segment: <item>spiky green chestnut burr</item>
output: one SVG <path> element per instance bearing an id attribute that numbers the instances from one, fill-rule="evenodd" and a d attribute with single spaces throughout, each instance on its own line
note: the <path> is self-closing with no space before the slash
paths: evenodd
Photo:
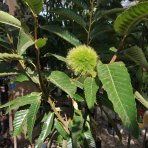
<path id="1" fill-rule="evenodd" d="M 67 56 L 67 63 L 70 68 L 76 73 L 74 74 L 82 74 L 80 75 L 90 74 L 90 75 L 94 76 L 95 72 L 94 69 L 96 65 L 98 56 L 97 55 L 93 48 L 90 47 L 85 45 L 80 45 L 80 46 L 73 48 L 70 50 Z"/>

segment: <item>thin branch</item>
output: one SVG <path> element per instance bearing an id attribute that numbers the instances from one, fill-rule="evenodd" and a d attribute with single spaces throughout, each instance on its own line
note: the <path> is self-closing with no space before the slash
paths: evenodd
<path id="1" fill-rule="evenodd" d="M 39 80 L 41 87 L 41 89 L 45 97 L 49 99 L 48 100 L 47 102 L 50 104 L 51 108 L 56 116 L 57 116 L 58 120 L 64 125 L 65 130 L 69 135 L 70 133 L 67 126 L 67 122 L 65 121 L 64 120 L 61 115 L 60 115 L 56 109 L 55 104 L 49 96 L 49 94 L 44 84 L 44 81 L 42 76 L 41 73 L 40 57 L 40 50 L 36 44 L 35 45 L 37 60 L 37 71 L 39 76 Z M 37 40 L 38 24 L 37 16 L 35 15 L 33 15 L 34 19 L 34 37 L 35 41 Z"/>
<path id="2" fill-rule="evenodd" d="M 40 86 L 42 91 L 44 94 L 44 95 L 48 97 L 48 93 L 44 84 L 43 77 L 42 79 L 41 72 L 40 57 L 40 50 L 36 44 L 35 45 L 36 52 L 37 62 L 37 66 L 36 66 L 39 77 Z M 38 20 L 36 15 L 33 15 L 34 21 L 34 39 L 36 43 L 38 36 L 38 34 L 37 36 L 38 30 Z"/>
<path id="3" fill-rule="evenodd" d="M 51 108 L 57 117 L 60 122 L 64 125 L 65 130 L 69 135 L 70 133 L 67 126 L 67 122 L 65 121 L 64 120 L 61 115 L 60 115 L 56 109 L 55 104 L 51 99 L 52 98 L 48 97 L 48 103 L 50 104 Z"/>
<path id="4" fill-rule="evenodd" d="M 117 59 L 117 55 L 118 51 L 122 49 L 124 45 L 124 40 L 125 42 L 126 34 L 122 39 L 117 50 L 116 54 L 114 54 L 110 62 L 110 63 L 114 63 L 116 60 Z"/>
<path id="5" fill-rule="evenodd" d="M 89 45 L 91 43 L 90 34 L 92 26 L 94 22 L 92 19 L 93 15 L 94 1 L 95 0 L 90 0 L 91 8 L 90 6 L 89 20 L 89 24 L 87 32 L 86 30 L 87 34 L 87 45 Z"/>

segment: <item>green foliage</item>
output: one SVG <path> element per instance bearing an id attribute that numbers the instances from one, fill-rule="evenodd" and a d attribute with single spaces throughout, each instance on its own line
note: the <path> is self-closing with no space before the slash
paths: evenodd
<path id="1" fill-rule="evenodd" d="M 17 75 L 20 74 L 16 71 L 11 71 L 13 70 L 10 71 L 9 69 L 8 71 L 2 72 L 1 71 L 0 76 L 8 76 Z"/>
<path id="2" fill-rule="evenodd" d="M 137 90 L 134 95 L 135 95 L 135 97 L 141 104 L 147 108 L 148 108 L 148 103 L 147 99 L 145 99 Z"/>
<path id="3" fill-rule="evenodd" d="M 92 148 L 96 148 L 96 145 L 94 139 L 90 130 L 89 124 L 87 122 L 87 128 L 88 128 L 84 133 L 84 137 L 86 140 L 85 139 L 85 144 L 83 144 L 87 147 Z"/>
<path id="4" fill-rule="evenodd" d="M 17 111 L 14 118 L 13 125 L 14 129 L 13 134 L 15 136 L 19 135 L 22 131 L 24 123 L 26 119 L 27 113 L 28 115 L 28 110 L 19 110 L 21 111 Z"/>
<path id="5" fill-rule="evenodd" d="M 6 113 L 9 112 L 9 111 L 25 105 L 29 104 L 30 106 L 28 110 L 21 110 L 16 113 L 15 118 L 13 123 L 14 127 L 14 135 L 17 135 L 21 133 L 22 131 L 22 127 L 24 123 L 25 119 L 27 119 L 27 126 L 28 136 L 31 143 L 32 141 L 32 134 L 33 128 L 35 121 L 37 112 L 40 106 L 41 100 L 41 94 L 39 93 L 31 93 L 31 94 L 21 97 L 16 98 L 16 99 L 9 102 L 1 106 L 0 107 L 0 108 L 7 107 L 8 107 Z"/>
<path id="6" fill-rule="evenodd" d="M 93 118 L 97 116 L 95 109 L 96 105 L 103 111 L 116 132 L 121 141 L 122 135 L 117 127 L 117 123 L 112 119 L 104 108 L 104 106 L 110 109 L 120 117 L 124 125 L 134 137 L 138 137 L 137 111 L 136 104 L 141 103 L 147 108 L 147 101 L 143 98 L 147 98 L 147 71 L 148 67 L 147 60 L 147 48 L 148 38 L 146 33 L 148 28 L 146 21 L 148 3 L 144 2 L 140 3 L 125 10 L 120 3 L 121 1 L 103 1 L 89 0 L 91 1 L 78 0 L 56 1 L 44 2 L 44 6 L 47 12 L 38 15 L 42 10 L 43 4 L 43 0 L 25 0 L 33 15 L 28 15 L 28 11 L 26 7 L 21 6 L 16 18 L 7 13 L 0 11 L 0 21 L 2 24 L 0 27 L 0 60 L 4 62 L 0 62 L 0 76 L 7 75 L 18 75 L 9 83 L 16 82 L 18 83 L 27 81 L 36 87 L 38 92 L 33 92 L 25 96 L 19 97 L 0 106 L 0 109 L 6 107 L 6 113 L 14 109 L 20 109 L 16 112 L 13 124 L 15 136 L 19 135 L 22 131 L 24 124 L 27 125 L 27 131 L 29 142 L 36 141 L 35 146 L 40 148 L 46 139 L 51 145 L 54 139 L 64 147 L 96 147 L 95 143 L 97 138 L 97 121 Z M 34 125 L 42 123 L 38 139 L 34 139 L 33 133 Z M 137 90 L 134 97 L 140 102 L 137 103 L 134 99 L 133 90 Z M 116 33 L 125 36 L 121 39 Z M 125 64 L 117 61 L 123 59 Z M 133 62 L 126 59 L 129 57 Z M 20 22 L 17 18 L 22 18 Z M 128 34 L 132 29 L 132 34 Z M 130 80 L 130 76 L 135 79 Z M 23 6 L 25 4 L 20 2 Z M 117 18 L 116 16 L 121 13 Z"/>
<path id="7" fill-rule="evenodd" d="M 110 64 L 102 64 L 97 66 L 98 75 L 103 85 L 103 87 L 107 92 L 109 98 L 112 103 L 113 103 L 114 109 L 117 112 L 123 123 L 132 133 L 135 137 L 138 137 L 139 133 L 137 121 L 136 103 L 135 102 L 131 84 L 130 81 L 131 81 L 129 75 L 125 66 L 122 62 L 116 62 L 118 63 Z"/>
<path id="8" fill-rule="evenodd" d="M 99 20 L 103 17 L 106 16 L 118 13 L 122 12 L 126 9 L 122 8 L 112 8 L 114 9 L 107 10 L 100 12 L 101 11 L 96 12 L 95 17 L 94 15 L 94 19 L 98 21 Z"/>
<path id="9" fill-rule="evenodd" d="M 45 115 L 45 119 L 41 132 L 36 144 L 36 148 L 40 148 L 43 143 L 45 139 L 50 133 L 52 129 L 53 123 L 54 114 L 50 112 L 49 113 Z"/>
<path id="10" fill-rule="evenodd" d="M 18 54 L 21 55 L 26 51 L 26 49 L 34 44 L 34 42 L 30 36 L 31 35 L 26 34 L 23 29 L 20 29 L 18 40 L 17 49 Z"/>
<path id="11" fill-rule="evenodd" d="M 1 23 L 10 25 L 16 27 L 21 28 L 21 23 L 18 19 L 7 13 L 2 11 L 0 11 L 0 21 Z"/>
<path id="12" fill-rule="evenodd" d="M 48 39 L 46 38 L 39 38 L 35 43 L 38 48 L 41 48 L 45 46 Z"/>
<path id="13" fill-rule="evenodd" d="M 142 50 L 142 49 L 137 46 L 132 46 L 134 47 L 128 48 L 128 49 L 123 52 L 125 52 L 125 56 L 129 58 L 129 59 L 133 61 L 137 64 L 143 67 L 144 69 L 145 67 L 148 71 L 148 63 L 144 54 Z"/>
<path id="14" fill-rule="evenodd" d="M 28 77 L 22 74 L 21 74 L 17 76 L 16 76 L 13 81 L 14 82 L 20 82 L 29 81 Z"/>
<path id="15" fill-rule="evenodd" d="M 92 30 L 92 32 L 91 32 L 90 37 L 91 37 L 91 39 L 95 40 L 94 39 L 97 39 L 99 37 L 102 36 L 104 33 L 113 33 L 114 31 L 112 28 L 106 28 L 106 29 L 105 28 L 101 28 L 99 29 L 98 25 L 96 28 L 94 28 L 94 30 Z M 95 30 L 96 29 L 96 30 Z M 103 29 L 103 30 L 102 30 Z"/>
<path id="16" fill-rule="evenodd" d="M 144 2 L 140 3 L 131 7 L 130 8 L 126 10 L 118 16 L 114 24 L 115 31 L 122 35 L 126 35 L 130 32 L 134 25 L 140 21 L 140 20 L 148 15 L 148 2 Z"/>
<path id="17" fill-rule="evenodd" d="M 98 87 L 96 83 L 94 78 L 89 77 L 88 76 L 84 82 L 84 87 L 86 102 L 88 107 L 91 111 L 93 109 L 94 105 L 96 102 L 96 94 L 98 90 Z"/>
<path id="18" fill-rule="evenodd" d="M 58 87 L 60 88 L 68 94 L 69 94 L 70 97 L 73 97 L 74 93 L 75 95 L 76 90 L 76 86 L 74 82 L 72 82 L 72 80 L 64 73 L 60 71 L 53 71 L 49 77 L 48 76 L 48 80 L 54 84 Z"/>
<path id="19" fill-rule="evenodd" d="M 17 97 L 17 98 L 13 100 L 8 102 L 8 103 L 5 104 L 0 106 L 0 109 L 6 107 L 8 107 L 9 111 L 11 107 L 11 111 L 12 109 L 16 109 L 17 108 L 25 105 L 34 103 L 35 101 L 41 99 L 41 93 L 34 92 L 30 94 L 25 96 L 19 97 Z"/>
<path id="20" fill-rule="evenodd" d="M 80 142 L 82 137 L 83 129 L 84 120 L 80 111 L 75 111 L 74 117 L 73 118 L 71 130 L 72 134 L 72 144 L 74 148 L 76 148 L 80 146 Z"/>
<path id="21" fill-rule="evenodd" d="M 48 53 L 43 56 L 45 57 L 49 57 L 53 56 L 54 57 L 58 60 L 63 61 L 61 62 L 66 62 L 66 58 L 62 56 L 50 53 Z"/>
<path id="22" fill-rule="evenodd" d="M 117 52 L 117 49 L 114 47 L 112 47 L 108 50 L 115 52 Z"/>
<path id="23" fill-rule="evenodd" d="M 32 144 L 32 135 L 33 129 L 35 122 L 38 110 L 40 106 L 41 101 L 40 98 L 38 98 L 30 105 L 27 117 L 27 124 L 28 138 Z"/>
<path id="24" fill-rule="evenodd" d="M 83 102 L 84 101 L 83 97 L 79 96 L 81 95 L 75 94 L 74 97 L 75 100 L 79 102 Z"/>
<path id="25" fill-rule="evenodd" d="M 0 46 L 1 46 L 9 50 L 10 47 L 8 42 L 7 42 L 3 39 L 0 37 Z"/>
<path id="26" fill-rule="evenodd" d="M 64 139 L 67 139 L 69 137 L 62 125 L 56 118 L 55 121 L 54 125 L 57 130 Z"/>
<path id="27" fill-rule="evenodd" d="M 81 16 L 77 14 L 73 11 L 69 9 L 60 8 L 55 10 L 54 9 L 54 13 L 58 14 L 58 15 L 62 16 L 71 20 L 73 20 L 84 28 L 86 27 L 86 23 L 84 19 L 83 20 L 83 16 L 82 18 Z"/>
<path id="28" fill-rule="evenodd" d="M 25 1 L 30 8 L 31 10 L 34 14 L 38 14 L 42 11 L 43 5 L 43 1 L 41 0 L 25 0 Z"/>
<path id="29" fill-rule="evenodd" d="M 8 61 L 21 60 L 23 59 L 23 57 L 19 55 L 15 54 L 1 53 L 0 54 L 0 61 Z"/>
<path id="30" fill-rule="evenodd" d="M 75 80 L 74 78 L 74 81 L 77 87 L 81 89 L 85 88 L 84 87 L 84 84 L 83 83 L 85 79 L 85 76 L 83 77 L 83 76 L 79 78 L 81 79 Z"/>
<path id="31" fill-rule="evenodd" d="M 41 26 L 41 28 L 55 34 L 62 38 L 71 44 L 75 46 L 77 46 L 81 44 L 79 40 L 73 35 L 66 30 L 64 30 L 57 26 L 52 26 L 46 25 L 48 26 Z"/>

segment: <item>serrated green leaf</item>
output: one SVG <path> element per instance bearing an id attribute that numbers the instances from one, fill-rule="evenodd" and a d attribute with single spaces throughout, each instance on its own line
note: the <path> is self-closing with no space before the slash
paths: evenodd
<path id="1" fill-rule="evenodd" d="M 73 96 L 75 100 L 79 102 L 83 102 L 84 101 L 83 97 L 79 96 L 81 95 L 76 94 Z"/>
<path id="2" fill-rule="evenodd" d="M 81 76 L 77 79 L 73 79 L 73 80 L 78 88 L 83 89 L 84 87 L 84 82 L 87 76 L 82 76 L 84 75 Z"/>
<path id="3" fill-rule="evenodd" d="M 129 129 L 132 132 L 133 136 L 138 137 L 139 133 L 139 131 L 137 121 L 137 114 L 136 105 L 134 97 L 132 88 L 131 83 L 130 77 L 125 66 L 122 62 L 115 62 L 117 63 L 109 64 L 102 64 L 97 66 L 98 75 L 103 85 L 103 87 L 107 92 L 109 100 L 113 103 L 113 105 L 115 112 L 117 112 L 123 123 L 125 127 Z"/>
<path id="4" fill-rule="evenodd" d="M 69 19 L 72 20 L 73 20 L 84 28 L 86 27 L 86 23 L 84 19 L 82 18 L 84 17 L 82 17 L 70 9 L 60 8 L 56 9 L 53 11 L 53 12 L 59 15 Z"/>
<path id="5" fill-rule="evenodd" d="M 108 29 L 110 28 L 103 30 L 99 31 L 99 29 L 97 33 L 97 29 L 95 32 L 95 29 L 93 33 L 93 30 L 90 35 L 91 39 L 96 39 L 101 36 L 108 33 L 114 33 L 114 30 L 112 29 Z M 102 29 L 103 29 L 103 28 L 102 27 Z"/>
<path id="6" fill-rule="evenodd" d="M 30 36 L 31 35 L 27 35 L 29 34 L 25 33 L 23 29 L 20 29 L 18 40 L 17 49 L 19 55 L 22 55 L 26 50 L 26 49 L 34 44 L 34 42 Z"/>
<path id="7" fill-rule="evenodd" d="M 12 106 L 7 107 L 6 112 L 5 110 L 5 114 L 8 114 L 11 110 L 16 109 L 18 109 L 19 108 L 16 103 L 14 104 L 10 105 Z M 19 103 L 20 108 L 22 106 L 24 106 L 24 104 L 27 105 L 29 105 L 25 103 L 23 104 L 22 102 L 21 106 Z M 29 104 L 30 104 L 30 103 L 29 102 Z"/>
<path id="8" fill-rule="evenodd" d="M 8 102 L 8 103 L 5 104 L 0 106 L 0 109 L 6 107 L 11 107 L 12 105 L 12 109 L 19 108 L 17 107 L 23 106 L 29 104 L 31 104 L 37 100 L 41 98 L 41 93 L 35 92 L 34 92 L 30 94 L 25 96 L 19 97 L 17 97 L 17 98 L 13 100 Z"/>
<path id="9" fill-rule="evenodd" d="M 35 41 L 36 46 L 39 48 L 41 48 L 45 46 L 48 39 L 46 38 L 39 38 L 39 39 Z"/>
<path id="10" fill-rule="evenodd" d="M 27 128 L 28 138 L 31 143 L 32 143 L 32 135 L 33 129 L 35 122 L 38 110 L 40 106 L 41 101 L 40 98 L 38 99 L 33 103 L 31 105 L 28 112 L 27 119 Z"/>
<path id="11" fill-rule="evenodd" d="M 36 100 L 41 99 L 41 93 L 38 93 L 38 94 L 35 92 L 31 93 L 30 95 L 24 96 L 22 97 L 24 98 L 20 97 L 16 98 L 15 100 L 17 101 L 15 102 L 16 101 L 12 102 L 10 100 L 11 105 L 8 106 L 6 112 L 6 114 L 12 110 L 20 107 L 25 105 L 29 105 L 35 102 Z"/>
<path id="12" fill-rule="evenodd" d="M 82 83 L 80 79 L 80 81 L 78 80 L 73 79 L 73 81 L 78 88 L 83 89 L 84 87 L 83 81 Z"/>
<path id="13" fill-rule="evenodd" d="M 135 97 L 141 104 L 147 108 L 148 108 L 148 100 L 143 97 L 137 90 L 134 95 L 135 95 Z"/>
<path id="14" fill-rule="evenodd" d="M 22 128 L 28 112 L 28 110 L 19 110 L 21 111 L 17 111 L 15 114 L 14 120 L 13 123 L 13 129 L 14 127 L 13 135 L 15 136 L 19 135 L 22 131 L 23 128 Z"/>
<path id="15" fill-rule="evenodd" d="M 45 121 L 44 122 L 41 132 L 36 144 L 35 148 L 40 148 L 43 143 L 45 139 L 50 133 L 52 129 L 54 116 L 54 113 L 49 112 L 47 116 Z"/>
<path id="16" fill-rule="evenodd" d="M 83 130 L 84 120 L 82 116 L 81 111 L 77 110 L 76 109 L 73 117 L 71 130 L 72 138 L 72 144 L 74 148 L 76 148 L 80 146 L 80 143 L 79 143 L 83 135 Z"/>
<path id="17" fill-rule="evenodd" d="M 98 90 L 99 87 L 97 85 L 94 78 L 90 77 L 87 77 L 84 82 L 84 89 L 86 101 L 87 105 L 90 110 L 92 110 L 96 101 L 96 94 Z"/>
<path id="18" fill-rule="evenodd" d="M 112 8 L 114 9 L 100 11 L 100 9 L 97 9 L 99 10 L 95 13 L 94 18 L 94 20 L 98 21 L 99 20 L 103 17 L 106 16 L 118 13 L 122 12 L 126 9 L 124 8 Z"/>
<path id="19" fill-rule="evenodd" d="M 76 91 L 76 87 L 75 83 L 73 83 L 71 79 L 63 72 L 59 71 L 53 71 L 49 77 L 48 78 L 49 81 L 54 84 L 58 87 L 64 91 L 69 95 L 71 96 L 69 97 L 73 97 L 73 95 L 74 95 Z"/>
<path id="20" fill-rule="evenodd" d="M 18 19 L 11 15 L 5 12 L 1 11 L 0 12 L 0 22 L 6 24 L 19 28 L 21 28 L 21 23 Z"/>
<path id="21" fill-rule="evenodd" d="M 61 61 L 66 62 L 66 58 L 62 56 L 50 53 L 48 53 L 44 55 L 44 57 L 48 57 L 52 56 Z"/>
<path id="22" fill-rule="evenodd" d="M 27 76 L 22 74 L 21 74 L 17 76 L 16 76 L 13 81 L 14 82 L 21 82 L 28 81 L 29 80 Z"/>
<path id="23" fill-rule="evenodd" d="M 88 129 L 86 130 L 88 131 L 84 131 L 85 145 L 89 148 L 96 148 L 96 146 L 95 141 L 93 137 L 89 126 L 87 122 Z"/>
<path id="24" fill-rule="evenodd" d="M 142 49 L 137 46 L 132 46 L 134 47 L 129 48 L 124 51 L 125 56 L 131 60 L 134 61 L 134 62 L 142 67 L 146 68 L 148 71 L 148 63 L 144 54 L 142 50 Z"/>
<path id="25" fill-rule="evenodd" d="M 41 26 L 41 28 L 48 31 L 57 35 L 71 44 L 75 46 L 81 45 L 81 43 L 74 35 L 70 33 L 66 30 L 59 28 L 61 27 L 55 26 L 51 26 L 47 25 L 45 26 Z"/>
<path id="26" fill-rule="evenodd" d="M 8 61 L 19 60 L 23 60 L 23 57 L 19 55 L 15 54 L 4 53 L 0 53 L 0 61 Z"/>
<path id="27" fill-rule="evenodd" d="M 42 11 L 43 5 L 43 0 L 24 0 L 28 5 L 34 14 L 38 14 Z"/>
<path id="28" fill-rule="evenodd" d="M 114 23 L 114 27 L 115 31 L 124 36 L 125 35 L 127 35 L 131 30 L 134 25 L 141 19 L 147 16 L 148 14 L 148 0 L 147 2 L 143 2 L 139 3 L 136 5 L 132 6 L 128 9 L 126 10 L 117 17 Z"/>
<path id="29" fill-rule="evenodd" d="M 55 121 L 54 125 L 57 130 L 64 139 L 67 139 L 68 138 L 68 134 L 67 133 L 63 127 L 63 126 L 56 118 Z"/>

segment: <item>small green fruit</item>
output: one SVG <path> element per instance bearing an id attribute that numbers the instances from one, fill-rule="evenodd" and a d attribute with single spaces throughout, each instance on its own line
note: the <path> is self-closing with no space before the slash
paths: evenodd
<path id="1" fill-rule="evenodd" d="M 93 48 L 90 47 L 85 45 L 80 45 L 80 46 L 73 48 L 70 50 L 67 56 L 67 63 L 70 68 L 76 73 L 74 74 L 80 74 L 84 75 L 87 74 L 91 74 L 93 77 L 95 74 L 95 73 L 94 69 L 97 63 L 97 57 L 98 57 L 96 53 Z"/>

